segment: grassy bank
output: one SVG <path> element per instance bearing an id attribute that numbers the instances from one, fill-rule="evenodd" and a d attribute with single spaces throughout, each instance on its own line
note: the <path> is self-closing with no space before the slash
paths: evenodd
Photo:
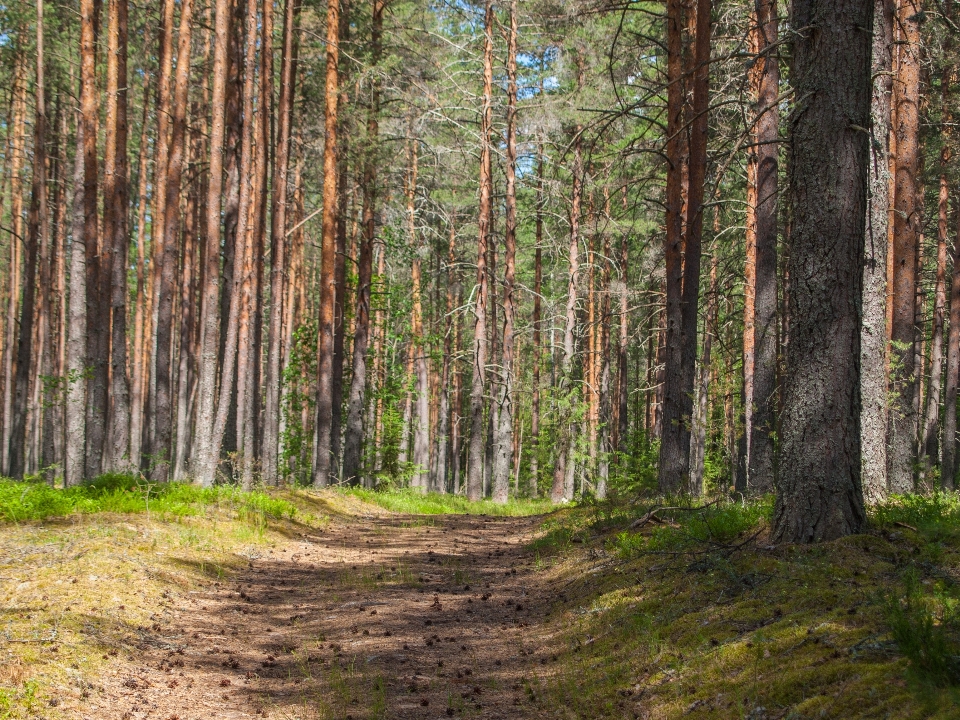
<path id="1" fill-rule="evenodd" d="M 166 621 L 186 605 L 197 602 L 197 591 L 218 585 L 253 559 L 267 554 L 291 536 L 322 531 L 333 508 L 320 496 L 295 491 L 244 493 L 228 486 L 206 489 L 180 484 L 149 486 L 129 476 L 114 475 L 75 488 L 56 490 L 42 484 L 0 480 L 0 719 L 70 717 L 62 711 L 74 701 L 98 693 L 97 677 L 101 667 L 118 656 L 135 660 L 140 648 L 169 641 L 164 636 Z"/>
<path id="2" fill-rule="evenodd" d="M 903 718 L 955 718 L 960 700 L 960 591 L 960 504 L 955 496 L 898 498 L 872 511 L 868 533 L 816 546 L 770 546 L 767 537 L 770 500 L 747 504 L 722 503 L 704 509 L 606 504 L 566 511 L 549 518 L 535 547 L 547 574 L 557 586 L 556 622 L 565 647 L 553 674 L 528 686 L 528 695 L 558 717 L 581 718 Z"/>

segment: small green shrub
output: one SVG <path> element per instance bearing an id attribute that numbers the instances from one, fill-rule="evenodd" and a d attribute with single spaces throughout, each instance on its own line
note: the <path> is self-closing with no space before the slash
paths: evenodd
<path id="1" fill-rule="evenodd" d="M 953 604 L 923 592 L 918 573 L 912 567 L 904 575 L 904 590 L 903 595 L 888 602 L 886 616 L 894 639 L 902 652 L 911 662 L 913 670 L 919 679 L 939 687 L 945 687 L 960 684 L 960 622 Z"/>

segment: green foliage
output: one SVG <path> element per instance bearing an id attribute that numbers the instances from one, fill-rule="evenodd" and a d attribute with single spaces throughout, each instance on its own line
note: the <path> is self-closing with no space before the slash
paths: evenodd
<path id="1" fill-rule="evenodd" d="M 947 492 L 935 492 L 929 495 L 914 494 L 890 497 L 886 502 L 873 508 L 871 512 L 871 521 L 879 527 L 890 527 L 899 523 L 915 529 L 925 536 L 926 540 L 936 540 L 960 537 L 960 494 Z"/>
<path id="2" fill-rule="evenodd" d="M 177 517 L 202 514 L 206 509 L 214 506 L 232 511 L 241 519 L 261 525 L 266 517 L 293 519 L 299 512 L 296 506 L 290 502 L 261 491 L 246 492 L 237 487 L 225 485 L 206 488 L 180 483 L 152 484 L 134 476 L 115 473 L 102 475 L 88 483 L 63 489 L 54 488 L 44 483 L 0 480 L 0 522 L 34 521 L 77 514 L 89 514 L 102 512 L 125 513 L 138 513 L 149 512 Z"/>
<path id="3" fill-rule="evenodd" d="M 312 420 L 315 403 L 314 387 L 317 369 L 317 325 L 312 319 L 294 330 L 290 361 L 283 373 L 282 380 L 283 396 L 281 410 L 284 422 L 281 438 L 281 473 L 286 480 L 302 483 L 309 482 L 312 448 Z M 308 420 L 304 423 L 304 414 Z"/>
<path id="4" fill-rule="evenodd" d="M 463 496 L 433 493 L 424 494 L 412 489 L 400 489 L 385 491 L 377 491 L 355 488 L 343 492 L 395 512 L 413 514 L 431 515 L 448 514 L 477 514 L 499 516 L 521 516 L 545 514 L 555 507 L 547 500 L 527 500 L 513 499 L 505 504 L 497 504 L 487 500 L 476 502 L 470 502 Z"/>
<path id="5" fill-rule="evenodd" d="M 721 501 L 702 507 L 690 505 L 687 499 L 685 505 L 678 503 L 677 507 L 659 510 L 651 509 L 654 514 L 646 524 L 655 526 L 649 534 L 629 531 L 620 532 L 613 541 L 613 547 L 621 556 L 630 557 L 650 551 L 681 551 L 700 544 L 716 545 L 728 545 L 744 537 L 748 532 L 761 528 L 761 523 L 770 519 L 773 509 L 773 496 L 769 496 L 742 503 Z"/>
<path id="6" fill-rule="evenodd" d="M 904 588 L 901 596 L 888 602 L 886 615 L 893 637 L 903 654 L 910 659 L 913 671 L 920 681 L 940 687 L 960 685 L 960 615 L 957 611 L 957 601 L 947 595 L 942 587 L 931 593 L 925 592 L 919 574 L 913 567 L 903 574 Z"/>

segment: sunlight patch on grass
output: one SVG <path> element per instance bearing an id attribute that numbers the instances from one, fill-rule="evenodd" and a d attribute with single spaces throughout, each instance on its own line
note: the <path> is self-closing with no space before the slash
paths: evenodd
<path id="1" fill-rule="evenodd" d="M 510 499 L 506 504 L 498 504 L 488 500 L 472 502 L 462 496 L 449 494 L 429 493 L 425 494 L 411 489 L 388 490 L 382 492 L 357 488 L 350 488 L 336 491 L 342 494 L 352 496 L 396 513 L 421 515 L 467 514 L 498 516 L 528 516 L 546 514 L 557 507 L 547 500 Z"/>

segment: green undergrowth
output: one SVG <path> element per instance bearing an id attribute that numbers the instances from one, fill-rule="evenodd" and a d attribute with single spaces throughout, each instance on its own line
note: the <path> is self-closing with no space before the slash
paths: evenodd
<path id="1" fill-rule="evenodd" d="M 956 494 L 897 497 L 872 511 L 865 533 L 816 546 L 770 545 L 771 498 L 735 503 L 725 499 L 703 507 L 678 499 L 596 503 L 554 513 L 546 519 L 534 547 L 543 572 L 551 574 L 558 588 L 552 622 L 558 623 L 564 649 L 555 665 L 532 682 L 530 695 L 546 716 L 564 718 L 737 718 L 777 720 L 809 718 L 957 718 L 960 699 L 960 502 Z"/>
<path id="2" fill-rule="evenodd" d="M 412 489 L 402 489 L 378 491 L 350 487 L 339 492 L 355 497 L 393 512 L 408 514 L 435 515 L 450 514 L 473 514 L 497 516 L 526 516 L 546 514 L 556 507 L 547 500 L 511 499 L 506 504 L 499 504 L 489 500 L 472 502 L 460 495 L 429 493 L 424 494 Z"/>
<path id="3" fill-rule="evenodd" d="M 202 514 L 211 507 L 232 510 L 240 517 L 261 520 L 266 517 L 293 519 L 303 512 L 295 503 L 274 493 L 259 491 L 246 492 L 234 485 L 223 485 L 206 488 L 184 483 L 150 483 L 137 476 L 124 474 L 106 474 L 79 485 L 61 489 L 39 482 L 0 480 L 0 522 L 38 521 L 56 517 L 107 512 L 118 513 L 153 513 L 162 516 L 182 517 Z"/>

